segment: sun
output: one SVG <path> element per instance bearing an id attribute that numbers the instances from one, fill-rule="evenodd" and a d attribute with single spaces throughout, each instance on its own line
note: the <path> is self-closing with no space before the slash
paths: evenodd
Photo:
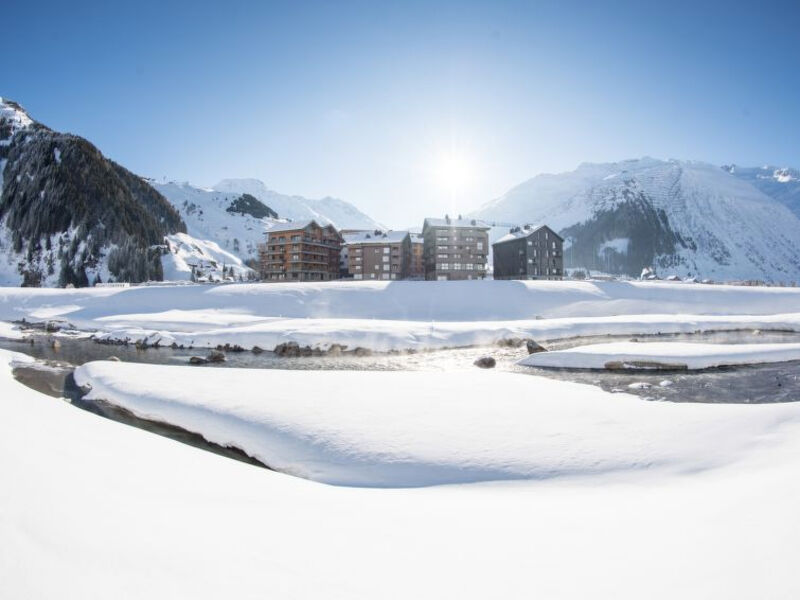
<path id="1" fill-rule="evenodd" d="M 451 150 L 439 154 L 435 157 L 432 167 L 432 171 L 436 184 L 444 190 L 451 193 L 456 193 L 468 188 L 474 180 L 476 167 L 474 163 L 466 153 Z"/>

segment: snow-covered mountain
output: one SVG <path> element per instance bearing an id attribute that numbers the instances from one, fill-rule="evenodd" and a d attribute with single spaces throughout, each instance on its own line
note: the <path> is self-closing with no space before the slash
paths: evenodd
<path id="1" fill-rule="evenodd" d="M 782 203 L 800 218 L 800 170 L 784 167 L 763 166 L 756 168 L 748 168 L 735 165 L 727 165 L 722 168 L 736 177 L 746 181 L 769 196 Z"/>
<path id="2" fill-rule="evenodd" d="M 635 276 L 645 267 L 654 265 L 660 273 L 726 279 L 761 279 L 769 281 L 800 281 L 800 221 L 787 206 L 756 187 L 752 180 L 731 174 L 728 170 L 705 163 L 645 158 L 605 164 L 583 164 L 574 171 L 555 175 L 540 175 L 517 186 L 501 197 L 485 205 L 473 215 L 498 224 L 545 223 L 561 233 L 565 240 L 565 261 L 567 265 Z"/>
<path id="3" fill-rule="evenodd" d="M 277 212 L 280 217 L 293 220 L 314 219 L 321 224 L 331 224 L 340 229 L 384 229 L 384 227 L 349 203 L 339 199 L 330 197 L 319 199 L 308 199 L 301 196 L 292 196 L 281 194 L 270 189 L 261 181 L 257 179 L 224 179 L 214 186 L 215 191 L 231 194 L 250 194 Z"/>
<path id="4" fill-rule="evenodd" d="M 32 119 L 18 103 L 0 97 L 0 283 L 7 285 L 89 285 L 98 281 L 131 281 L 161 280 L 163 273 L 161 261 L 165 236 L 186 231 L 179 215 L 163 197 L 139 177 L 107 158 L 87 140 L 71 134 L 54 131 Z"/>
<path id="5" fill-rule="evenodd" d="M 165 183 L 151 182 L 154 188 L 160 192 L 180 214 L 186 224 L 188 234 L 194 238 L 215 243 L 218 247 L 243 261 L 253 260 L 257 259 L 257 245 L 265 240 L 264 232 L 279 220 L 272 216 L 257 217 L 253 215 L 269 214 L 275 215 L 276 211 L 258 200 L 252 199 L 257 205 L 251 207 L 247 213 L 235 210 L 243 198 L 253 197 L 237 192 L 227 193 L 193 186 L 188 183 Z"/>

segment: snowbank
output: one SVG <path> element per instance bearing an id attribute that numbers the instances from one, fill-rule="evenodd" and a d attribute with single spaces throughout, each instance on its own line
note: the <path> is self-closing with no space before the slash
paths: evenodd
<path id="1" fill-rule="evenodd" d="M 744 406 L 693 405 L 678 403 L 647 403 L 633 396 L 612 394 L 595 387 L 518 374 L 474 370 L 448 373 L 427 372 L 289 371 L 241 369 L 217 369 L 104 362 L 93 362 L 80 367 L 75 374 L 77 384 L 92 387 L 88 398 L 108 400 L 144 418 L 171 423 L 197 433 L 218 444 L 238 447 L 276 470 L 326 483 L 362 486 L 415 486 L 511 479 L 545 479 L 554 477 L 653 470 L 687 473 L 732 463 L 786 421 L 800 423 L 800 405 Z M 708 444 L 712 432 L 716 442 Z"/>
<path id="2" fill-rule="evenodd" d="M 800 581 L 796 576 L 800 481 L 797 476 L 800 439 L 793 416 L 774 428 L 728 466 L 676 476 L 644 477 L 647 469 L 632 470 L 629 477 L 606 476 L 410 489 L 369 489 L 326 486 L 243 464 L 92 415 L 14 382 L 6 365 L 14 355 L 0 351 L 0 537 L 0 596 L 11 598 L 148 598 L 157 597 L 318 598 L 560 598 L 612 597 L 617 599 L 790 598 L 800 597 Z M 706 449 L 716 456 L 715 443 L 730 429 L 709 427 Z M 749 407 L 754 415 L 763 414 L 760 407 Z"/>
<path id="3" fill-rule="evenodd" d="M 17 326 L 12 323 L 0 321 L 0 338 L 19 340 L 24 338 L 24 334 L 22 332 Z"/>
<path id="4" fill-rule="evenodd" d="M 640 368 L 647 369 L 696 369 L 800 360 L 800 343 L 774 344 L 723 344 L 662 342 L 646 343 L 620 342 L 580 346 L 569 349 L 531 355 L 519 361 L 520 365 L 543 367 L 594 369 Z"/>
<path id="5" fill-rule="evenodd" d="M 286 341 L 315 345 L 342 343 L 383 350 L 394 348 L 433 348 L 491 342 L 513 336 L 550 339 L 580 335 L 629 334 L 747 328 L 800 330 L 800 289 L 668 284 L 647 282 L 472 281 L 460 282 L 330 282 L 319 284 L 244 284 L 213 286 L 162 286 L 110 289 L 52 290 L 21 288 L 0 288 L 0 320 L 62 318 L 84 330 L 95 330 L 109 339 L 160 339 L 198 346 L 231 343 L 269 348 Z"/>

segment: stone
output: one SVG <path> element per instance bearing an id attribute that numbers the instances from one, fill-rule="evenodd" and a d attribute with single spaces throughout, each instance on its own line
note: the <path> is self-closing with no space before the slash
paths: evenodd
<path id="1" fill-rule="evenodd" d="M 542 352 L 547 352 L 547 349 L 542 346 L 533 340 L 529 338 L 526 342 L 526 347 L 529 354 L 532 354 Z"/>
<path id="2" fill-rule="evenodd" d="M 253 346 L 251 350 L 252 353 L 258 355 L 263 353 L 264 351 L 263 349 L 256 345 L 257 346 Z"/>
<path id="3" fill-rule="evenodd" d="M 189 359 L 189 363 L 193 365 L 196 365 L 207 364 L 209 361 L 205 358 L 197 356 L 191 356 Z"/>
<path id="4" fill-rule="evenodd" d="M 226 358 L 224 353 L 216 350 L 209 353 L 206 358 L 207 362 L 214 363 L 218 363 L 225 362 Z"/>
<path id="5" fill-rule="evenodd" d="M 483 356 L 474 361 L 474 365 L 480 368 L 487 369 L 496 367 L 496 361 L 493 357 L 489 356 Z"/>

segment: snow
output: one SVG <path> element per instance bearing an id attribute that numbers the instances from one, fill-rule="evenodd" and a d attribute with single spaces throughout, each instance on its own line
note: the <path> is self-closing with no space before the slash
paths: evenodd
<path id="1" fill-rule="evenodd" d="M 216 244 L 220 250 L 236 256 L 242 261 L 258 257 L 258 244 L 265 242 L 265 231 L 278 221 L 270 218 L 256 219 L 250 215 L 227 212 L 227 208 L 242 194 L 224 193 L 192 186 L 187 183 L 162 183 L 151 181 L 149 183 L 163 195 L 179 212 L 187 227 L 187 234 L 201 244 Z M 197 255 L 196 259 L 203 258 Z"/>
<path id="2" fill-rule="evenodd" d="M 241 258 L 232 253 L 222 249 L 215 242 L 197 239 L 183 233 L 178 233 L 167 236 L 166 241 L 170 252 L 162 257 L 162 264 L 165 281 L 190 280 L 192 273 L 192 269 L 194 265 L 196 278 L 203 277 L 215 281 L 222 281 L 229 276 L 227 271 L 232 268 L 234 280 L 241 278 L 245 279 L 252 274 L 252 269 L 244 265 Z"/>
<path id="3" fill-rule="evenodd" d="M 602 243 L 598 248 L 598 255 L 602 256 L 606 249 L 610 249 L 619 254 L 627 254 L 630 243 L 630 238 L 613 238 L 615 239 L 608 240 Z"/>
<path id="4" fill-rule="evenodd" d="M 57 164 L 61 164 L 61 153 L 60 149 L 56 147 L 55 149 L 54 147 L 54 158 Z"/>
<path id="5" fill-rule="evenodd" d="M 84 331 L 95 331 L 100 338 L 207 346 L 227 343 L 268 348 L 287 341 L 320 346 L 337 343 L 380 350 L 436 348 L 486 344 L 513 337 L 544 340 L 587 335 L 695 332 L 699 330 L 761 329 L 800 330 L 800 288 L 752 287 L 652 282 L 492 281 L 438 282 L 337 282 L 316 283 L 234 284 L 219 286 L 188 285 L 68 290 L 20 288 L 0 288 L 0 320 L 12 321 L 22 319 L 63 318 Z"/>
<path id="6" fill-rule="evenodd" d="M 591 369 L 617 368 L 621 365 L 631 368 L 676 368 L 703 369 L 725 366 L 747 365 L 800 360 L 800 343 L 772 344 L 722 344 L 667 342 L 616 342 L 581 346 L 569 349 L 531 355 L 521 360 L 519 364 L 528 366 Z"/>
<path id="7" fill-rule="evenodd" d="M 473 215 L 484 220 L 514 223 L 537 222 L 546 223 L 557 232 L 590 221 L 593 216 L 615 208 L 626 196 L 624 191 L 641 192 L 666 216 L 670 227 L 687 245 L 677 247 L 677 255 L 661 257 L 680 276 L 691 275 L 719 280 L 758 279 L 772 281 L 800 281 L 800 220 L 785 206 L 749 183 L 714 165 L 697 162 L 643 158 L 606 164 L 582 164 L 574 171 L 558 174 L 542 174 L 523 183 L 482 207 Z"/>
<path id="8" fill-rule="evenodd" d="M 569 401 L 580 429 L 573 438 L 588 433 L 583 450 L 619 458 L 620 471 L 606 473 L 590 466 L 590 473 L 513 482 L 400 489 L 374 489 L 327 486 L 243 464 L 89 414 L 16 383 L 7 368 L 0 370 L 0 478 L 9 484 L 0 489 L 0 596 L 107 598 L 110 590 L 129 598 L 164 596 L 220 597 L 371 598 L 381 597 L 628 598 L 795 598 L 800 592 L 796 571 L 800 482 L 795 476 L 800 448 L 797 404 L 748 406 L 684 405 L 640 402 L 620 393 L 607 400 L 586 386 L 568 387 L 580 395 Z M 638 420 L 660 435 L 673 430 L 672 444 L 644 439 L 640 446 L 610 437 Z M 571 417 L 557 402 L 525 396 L 544 408 L 542 420 L 571 437 Z M 553 435 L 540 444 L 563 454 L 551 457 L 557 470 L 585 462 Z M 582 429 L 600 414 L 577 390 L 585 390 L 609 409 L 608 423 L 596 421 L 596 432 Z M 330 433 L 359 434 L 352 415 L 334 416 Z M 495 419 L 494 401 L 504 391 L 498 385 L 480 416 Z M 295 433 L 323 419 L 304 420 L 289 412 Z M 668 463 L 632 467 L 639 457 L 663 457 Z M 435 447 L 419 450 L 448 456 L 446 438 L 440 437 Z M 377 423 L 380 442 L 391 444 L 389 425 Z M 3 364 L 27 358 L 0 350 Z M 434 431 L 414 430 L 415 437 L 434 439 Z M 502 445 L 488 450 L 493 457 L 513 449 Z M 346 394 L 333 390 L 332 402 L 347 401 Z M 466 400 L 471 412 L 479 403 L 471 393 Z M 151 396 L 164 398 L 154 381 Z M 535 389 L 537 378 L 520 376 Z M 469 444 L 457 430 L 456 442 Z M 404 413 L 400 401 L 389 406 Z"/>
<path id="9" fill-rule="evenodd" d="M 278 213 L 281 218 L 287 218 L 293 220 L 315 220 L 321 225 L 333 224 L 337 229 L 384 229 L 381 225 L 360 211 L 352 204 L 335 198 L 309 199 L 295 195 L 291 196 L 282 194 L 269 189 L 262 181 L 255 179 L 225 179 L 213 187 L 215 191 L 238 196 L 245 192 L 258 199 Z"/>
<path id="10" fill-rule="evenodd" d="M 11 323 L 3 321 L 0 321 L 0 338 L 19 340 L 25 337 L 21 330 L 15 325 Z"/>
<path id="11" fill-rule="evenodd" d="M 753 411 L 741 406 L 690 405 L 683 403 L 648 404 L 633 396 L 614 395 L 595 387 L 518 374 L 475 370 L 459 372 L 423 372 L 291 371 L 160 366 L 102 361 L 86 364 L 75 371 L 76 383 L 92 388 L 87 398 L 112 402 L 143 418 L 171 423 L 200 434 L 217 444 L 237 447 L 278 471 L 330 484 L 354 486 L 402 487 L 514 479 L 543 479 L 579 475 L 583 476 L 644 470 L 685 474 L 729 464 L 787 418 L 800 429 L 800 406 L 787 405 Z M 714 448 L 708 447 L 708 433 L 712 428 L 717 439 Z"/>

